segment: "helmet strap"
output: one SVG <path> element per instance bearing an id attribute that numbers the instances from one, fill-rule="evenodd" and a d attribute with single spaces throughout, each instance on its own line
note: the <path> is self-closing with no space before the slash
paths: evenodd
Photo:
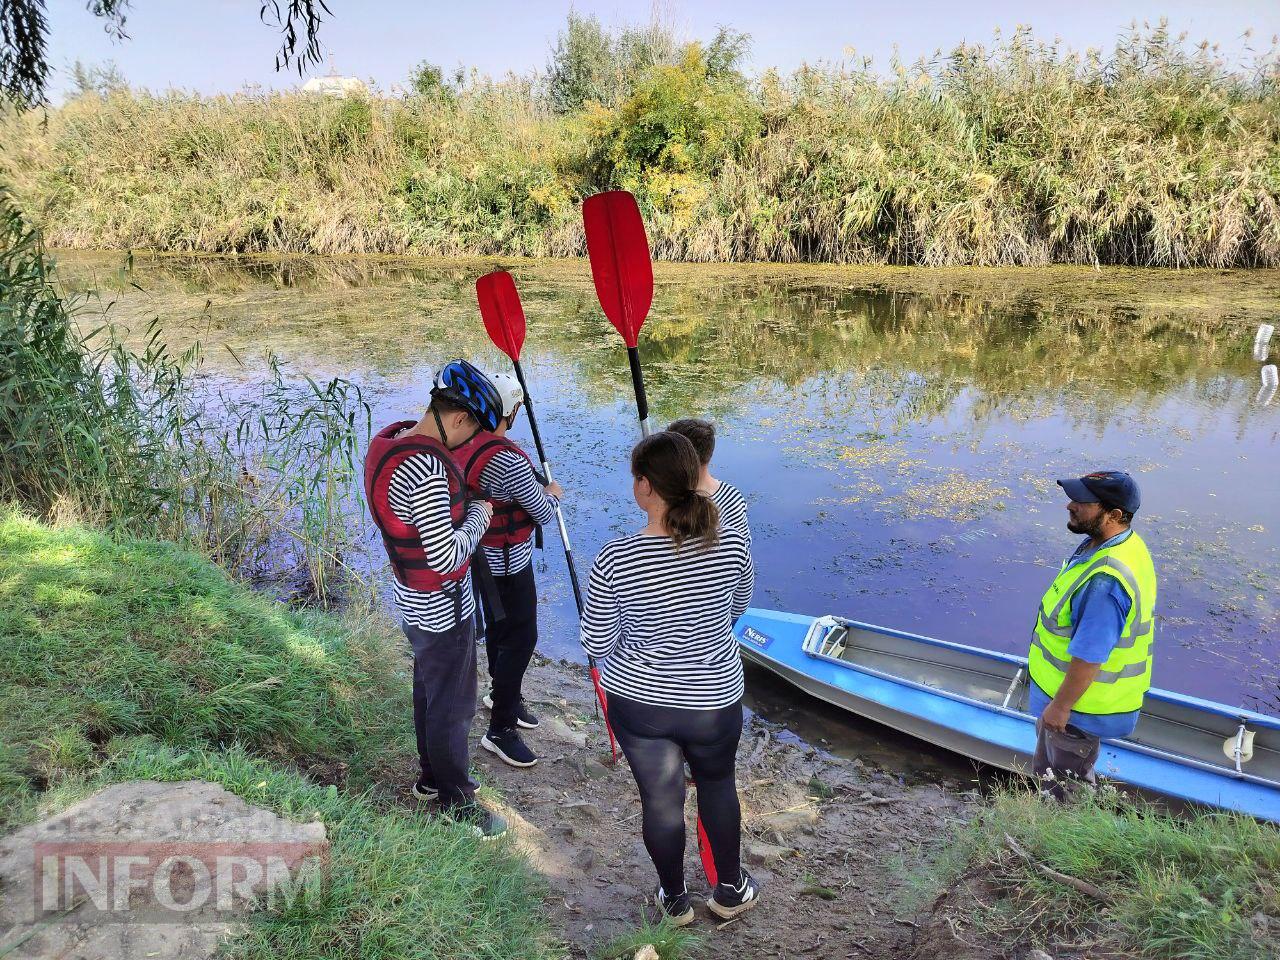
<path id="1" fill-rule="evenodd" d="M 449 450 L 455 450 L 467 444 L 479 434 L 483 429 L 479 424 L 474 431 L 463 440 L 456 444 L 450 445 L 445 435 L 442 424 L 440 428 L 441 432 L 442 441 Z M 436 413 L 437 424 L 440 423 L 439 413 Z"/>
<path id="2" fill-rule="evenodd" d="M 432 405 L 429 410 L 433 415 L 439 434 L 441 443 L 448 447 L 448 439 L 447 434 L 438 410 Z"/>

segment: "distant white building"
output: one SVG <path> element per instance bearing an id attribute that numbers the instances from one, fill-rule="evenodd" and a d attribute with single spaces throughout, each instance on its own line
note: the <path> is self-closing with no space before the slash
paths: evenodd
<path id="1" fill-rule="evenodd" d="M 368 88 L 362 81 L 354 77 L 343 77 L 338 75 L 333 63 L 332 55 L 329 56 L 330 70 L 328 75 L 320 77 L 314 77 L 306 81 L 302 88 L 304 93 L 338 97 L 359 96 L 368 96 Z"/>

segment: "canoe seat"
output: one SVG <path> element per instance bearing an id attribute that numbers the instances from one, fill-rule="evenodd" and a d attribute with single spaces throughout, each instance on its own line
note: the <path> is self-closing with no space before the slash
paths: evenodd
<path id="1" fill-rule="evenodd" d="M 845 625 L 834 625 L 821 640 L 818 650 L 819 655 L 840 659 L 844 657 L 849 630 Z"/>

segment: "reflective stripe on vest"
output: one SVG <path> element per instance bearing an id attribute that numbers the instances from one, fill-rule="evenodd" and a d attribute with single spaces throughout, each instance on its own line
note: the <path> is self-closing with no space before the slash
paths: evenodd
<path id="1" fill-rule="evenodd" d="M 1082 713 L 1099 714 L 1123 713 L 1140 709 L 1146 689 L 1150 689 L 1154 616 L 1157 588 L 1156 574 L 1147 547 L 1135 531 L 1119 544 L 1096 551 L 1087 561 L 1063 566 L 1040 602 L 1028 656 L 1030 676 L 1047 695 L 1054 696 L 1064 680 L 1071 658 L 1068 649 L 1073 628 L 1071 606 L 1073 599 L 1092 577 L 1109 576 L 1116 580 L 1129 596 L 1131 607 L 1120 637 L 1095 679 L 1072 709 Z"/>

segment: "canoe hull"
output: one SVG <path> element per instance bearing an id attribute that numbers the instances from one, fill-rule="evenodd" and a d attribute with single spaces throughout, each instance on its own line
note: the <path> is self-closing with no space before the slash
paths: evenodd
<path id="1" fill-rule="evenodd" d="M 1035 719 L 1025 712 L 1025 677 L 1021 693 L 999 694 L 1006 682 L 1016 691 L 1025 659 L 858 623 L 858 632 L 871 638 L 871 648 L 881 640 L 885 649 L 906 648 L 912 656 L 902 655 L 917 671 L 914 681 L 890 674 L 886 669 L 860 666 L 806 652 L 802 645 L 815 618 L 752 608 L 739 621 L 736 632 L 744 658 L 780 676 L 808 694 L 853 713 L 974 760 L 1023 774 L 1029 773 L 1036 740 Z M 1097 769 L 1099 774 L 1157 793 L 1280 822 L 1280 783 L 1240 776 L 1203 760 L 1180 762 L 1167 751 L 1138 741 L 1144 729 L 1141 723 L 1134 740 L 1107 740 L 1102 743 Z M 1155 690 L 1153 705 L 1173 716 L 1173 726 L 1185 725 L 1185 719 L 1204 717 L 1210 740 L 1236 723 L 1229 708 Z M 1280 720 L 1237 710 L 1272 743 L 1280 742 Z M 1166 718 L 1144 718 L 1143 723 L 1153 730 Z M 1263 758 L 1268 774 L 1274 769 L 1273 753 Z M 1217 714 L 1198 709 L 1199 704 L 1217 709 Z M 934 666 L 939 680 L 928 679 Z"/>

